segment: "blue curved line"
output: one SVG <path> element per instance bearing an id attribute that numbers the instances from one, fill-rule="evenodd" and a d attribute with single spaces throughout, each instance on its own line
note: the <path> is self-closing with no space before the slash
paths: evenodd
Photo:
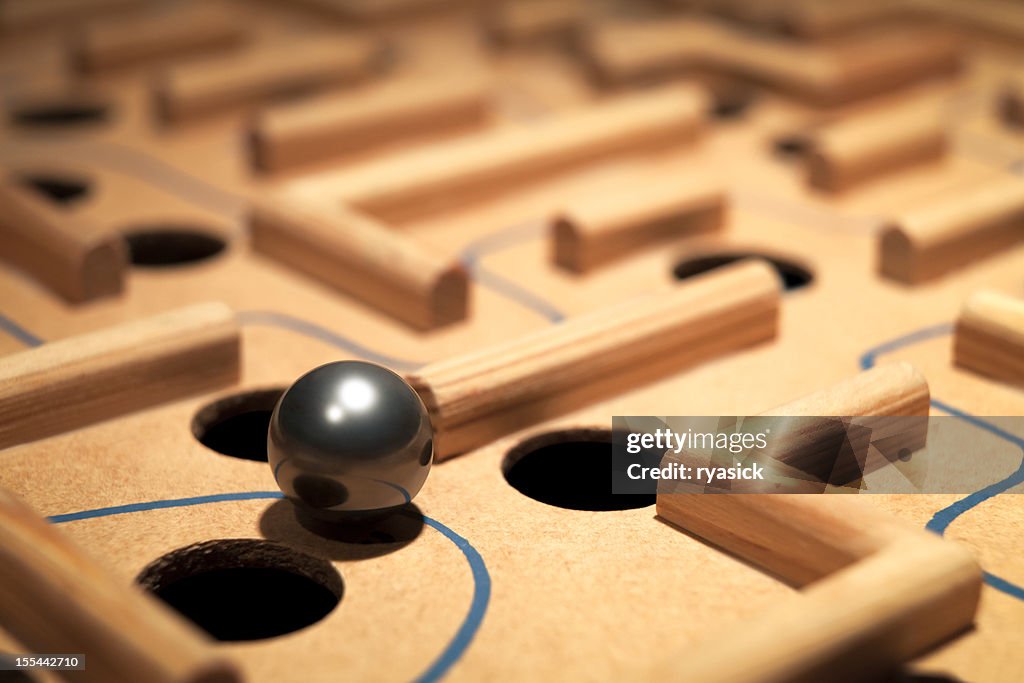
<path id="1" fill-rule="evenodd" d="M 1024 459 L 1017 470 L 1004 479 L 987 486 L 967 496 L 936 512 L 926 525 L 928 530 L 943 536 L 947 529 L 957 518 L 990 499 L 1024 482 Z M 878 356 L 921 342 L 950 334 L 953 330 L 952 323 L 941 323 L 912 332 L 870 349 L 860 357 L 860 366 L 865 370 L 875 366 Z M 997 437 L 1024 449 L 1024 439 L 1008 432 L 994 424 L 957 408 L 938 399 L 932 398 L 930 404 L 937 409 L 963 420 Z M 1024 600 L 1024 587 L 989 572 L 983 572 L 984 580 L 987 585 L 1014 598 Z"/>
<path id="2" fill-rule="evenodd" d="M 242 325 L 262 325 L 287 329 L 324 342 L 347 351 L 364 359 L 379 363 L 398 370 L 413 370 L 422 366 L 423 362 L 393 356 L 376 351 L 314 323 L 284 313 L 262 310 L 248 310 L 237 313 Z"/>
<path id="3" fill-rule="evenodd" d="M 468 648 L 479 629 L 487 609 L 491 592 L 491 579 L 483 559 L 477 550 L 464 538 L 445 525 L 429 517 L 424 516 L 425 523 L 439 532 L 455 544 L 464 555 L 470 567 L 474 583 L 474 591 L 467 615 L 449 644 L 438 657 L 420 676 L 415 679 L 416 683 L 433 683 L 444 677 Z"/>
<path id="4" fill-rule="evenodd" d="M 221 188 L 202 178 L 170 164 L 159 158 L 123 144 L 107 140 L 101 141 L 82 141 L 71 144 L 72 149 L 77 145 L 85 148 L 87 155 L 90 148 L 101 157 L 107 152 L 107 168 L 116 167 L 117 172 L 130 177 L 142 175 L 152 185 L 166 190 L 172 188 L 171 192 L 228 217 L 238 217 L 244 209 L 247 199 L 245 195 Z"/>
<path id="5" fill-rule="evenodd" d="M 550 302 L 520 286 L 512 280 L 499 275 L 484 267 L 482 263 L 483 257 L 509 247 L 539 238 L 544 235 L 544 225 L 536 221 L 523 224 L 518 224 L 485 236 L 469 244 L 462 250 L 460 261 L 476 282 L 538 313 L 554 323 L 565 320 L 565 315 Z"/>
<path id="6" fill-rule="evenodd" d="M 480 264 L 470 265 L 466 264 L 471 270 L 474 280 L 478 283 L 538 313 L 553 323 L 563 322 L 566 316 L 544 299 L 533 294 L 511 280 L 486 269 Z"/>
<path id="7" fill-rule="evenodd" d="M 442 679 L 459 660 L 471 644 L 483 621 L 489 602 L 491 591 L 491 579 L 483 558 L 469 541 L 439 521 L 424 515 L 424 522 L 454 544 L 464 556 L 470 568 L 474 584 L 473 596 L 467 613 L 455 634 L 440 654 L 425 671 L 413 680 L 417 683 L 434 683 Z M 220 502 L 284 498 L 280 491 L 254 491 L 200 496 L 168 500 L 161 500 L 108 507 L 50 516 L 47 520 L 54 524 L 153 510 L 193 506 Z"/>
<path id="8" fill-rule="evenodd" d="M 32 347 L 41 346 L 45 341 L 20 325 L 4 315 L 0 313 L 0 329 L 24 344 Z"/>
<path id="9" fill-rule="evenodd" d="M 878 356 L 886 354 L 907 346 L 931 339 L 951 334 L 954 326 L 950 323 L 940 323 L 913 332 L 877 346 L 870 349 L 860 357 L 860 367 L 865 370 L 872 368 L 876 363 Z"/>
<path id="10" fill-rule="evenodd" d="M 265 499 L 280 499 L 284 497 L 280 491 L 259 491 L 255 492 L 245 492 L 216 494 L 194 497 L 152 501 L 107 507 L 49 516 L 47 520 L 54 524 L 59 524 L 76 521 L 154 510 L 167 509 L 213 503 Z"/>

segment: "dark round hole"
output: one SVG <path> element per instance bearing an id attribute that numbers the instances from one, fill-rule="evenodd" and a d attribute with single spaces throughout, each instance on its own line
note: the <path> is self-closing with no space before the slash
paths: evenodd
<path id="1" fill-rule="evenodd" d="M 206 542 L 173 551 L 144 568 L 137 581 L 178 612 L 219 641 L 247 641 L 264 639 L 291 633 L 321 620 L 340 603 L 343 592 L 343 581 L 335 568 L 325 560 L 300 553 L 280 544 L 262 540 L 234 539 Z"/>
<path id="2" fill-rule="evenodd" d="M 714 94 L 713 101 L 709 112 L 712 117 L 719 120 L 728 120 L 742 118 L 756 102 L 756 94 L 752 89 L 738 86 L 724 89 Z"/>
<path id="3" fill-rule="evenodd" d="M 131 261 L 136 266 L 158 268 L 196 263 L 213 257 L 221 253 L 226 247 L 224 240 L 214 235 L 189 228 L 173 226 L 166 226 L 127 232 L 125 238 L 129 249 Z"/>
<path id="4" fill-rule="evenodd" d="M 267 445 L 268 432 L 272 412 L 285 389 L 276 388 L 238 394 L 223 398 L 205 406 L 195 416 L 192 423 L 192 433 L 203 445 L 221 454 L 243 459 L 268 462 Z"/>
<path id="5" fill-rule="evenodd" d="M 14 111 L 11 116 L 12 123 L 25 127 L 43 127 L 50 128 L 78 126 L 105 122 L 109 114 L 109 108 L 106 104 L 83 102 L 55 102 L 51 103 L 26 106 Z"/>
<path id="6" fill-rule="evenodd" d="M 795 290 L 809 285 L 814 279 L 813 273 L 806 268 L 794 262 L 760 254 L 747 252 L 747 253 L 713 254 L 699 256 L 687 259 L 677 264 L 673 270 L 674 277 L 681 280 L 696 276 L 745 259 L 756 258 L 766 261 L 773 266 L 781 278 L 786 290 Z"/>
<path id="7" fill-rule="evenodd" d="M 65 205 L 88 196 L 91 188 L 89 181 L 68 176 L 44 175 L 28 175 L 20 178 L 21 183 L 55 203 Z"/>
<path id="8" fill-rule="evenodd" d="M 617 494 L 612 492 L 613 448 L 611 432 L 604 430 L 575 430 L 541 435 L 527 440 L 514 448 L 506 455 L 503 466 L 505 478 L 512 487 L 527 496 L 542 503 L 567 509 L 586 511 L 610 511 L 642 508 L 655 504 L 656 494 Z"/>
<path id="9" fill-rule="evenodd" d="M 13 668 L 16 655 L 3 652 L 0 656 L 0 664 L 8 668 L 0 669 L 0 683 L 34 683 L 38 680 L 26 670 Z"/>
<path id="10" fill-rule="evenodd" d="M 772 143 L 775 154 L 782 157 L 798 157 L 807 153 L 810 145 L 810 141 L 805 135 L 797 134 L 778 136 Z"/>

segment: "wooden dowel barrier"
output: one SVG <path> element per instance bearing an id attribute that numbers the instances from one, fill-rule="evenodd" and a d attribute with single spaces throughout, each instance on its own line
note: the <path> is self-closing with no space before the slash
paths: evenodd
<path id="1" fill-rule="evenodd" d="M 1018 3 L 1001 0 L 976 0 L 966 4 L 956 0 L 901 0 L 901 4 L 914 11 L 916 15 L 926 17 L 932 21 L 939 20 L 965 29 L 978 31 L 1013 41 L 1018 41 L 1024 38 L 1024 8 Z"/>
<path id="2" fill-rule="evenodd" d="M 26 273 L 71 303 L 79 303 L 119 294 L 123 290 L 128 261 L 127 247 L 119 235 L 100 232 L 80 216 L 55 206 L 11 175 L 0 178 L 0 258 Z"/>
<path id="3" fill-rule="evenodd" d="M 196 305 L 58 341 L 6 356 L 0 367 L 0 449 L 50 436 L 143 408 L 237 382 L 240 371 L 240 335 L 235 315 L 226 305 L 213 303 Z"/>
<path id="4" fill-rule="evenodd" d="M 1024 78 L 1017 78 L 1003 85 L 998 97 L 997 105 L 1000 118 L 1008 125 L 1017 128 L 1024 128 Z"/>
<path id="5" fill-rule="evenodd" d="M 923 375 L 908 363 L 890 363 L 858 374 L 835 385 L 763 413 L 770 416 L 821 416 L 858 417 L 927 416 L 929 412 L 930 397 L 928 385 Z"/>
<path id="6" fill-rule="evenodd" d="M 787 467 L 779 475 L 788 473 L 789 481 L 786 485 L 795 485 L 799 476 L 834 486 L 857 485 L 864 476 L 892 464 L 900 452 L 914 453 L 926 445 L 930 399 L 927 382 L 917 370 L 907 363 L 897 363 L 877 367 L 834 386 L 766 413 L 778 417 L 771 421 L 773 433 L 769 447 L 759 455 Z M 857 417 L 851 424 L 840 420 L 820 419 L 824 416 Z M 821 485 L 798 487 L 809 492 L 824 490 Z"/>
<path id="7" fill-rule="evenodd" d="M 876 31 L 847 39 L 836 45 L 808 45 L 755 36 L 715 21 L 688 18 L 684 19 L 660 19 L 655 22 L 606 22 L 590 27 L 581 40 L 581 51 L 592 74 L 602 82 L 625 83 L 670 75 L 695 67 L 713 68 L 756 79 L 820 103 L 835 104 L 852 101 L 898 88 L 936 76 L 954 74 L 961 65 L 962 48 L 959 42 L 947 32 L 926 27 Z"/>
<path id="8" fill-rule="evenodd" d="M 1012 177 L 992 178 L 980 186 L 958 188 L 957 192 L 934 198 L 928 205 L 897 217 L 884 229 L 879 244 L 879 272 L 886 277 L 907 284 L 916 285 L 938 278 L 978 260 L 997 254 L 1024 239 L 1024 180 Z"/>
<path id="9" fill-rule="evenodd" d="M 866 524 L 856 533 L 851 533 L 853 527 L 861 528 L 862 521 L 852 516 L 836 527 L 831 515 L 820 529 L 812 516 L 806 520 L 807 554 L 796 556 L 783 552 L 764 540 L 788 532 L 772 527 L 777 524 L 789 524 L 789 505 L 801 509 L 803 497 L 780 494 L 746 495 L 678 495 L 669 483 L 659 490 L 658 511 L 664 518 L 794 583 L 803 584 L 837 570 L 860 555 L 847 557 L 814 549 L 815 534 L 825 534 L 820 542 L 839 547 L 845 542 L 859 543 L 866 539 L 875 547 L 882 544 L 873 534 L 883 534 L 881 541 L 889 537 L 893 523 Z M 928 416 L 929 393 L 927 384 L 919 372 L 907 363 L 895 363 L 874 368 L 819 392 L 764 413 L 768 416 L 779 416 L 779 422 L 773 420 L 769 446 L 778 441 L 797 445 L 800 438 L 812 448 L 816 439 L 833 437 L 831 429 L 815 430 L 814 422 L 829 424 L 828 417 L 889 418 L 901 416 Z M 780 511 L 777 515 L 766 512 L 761 522 L 742 526 L 730 516 L 734 510 L 752 510 L 764 504 Z M 805 417 L 810 421 L 797 423 L 804 433 L 793 435 L 782 433 L 783 417 Z M 772 449 L 771 456 L 785 463 L 790 454 L 785 450 Z M 841 497 L 806 498 L 826 505 L 845 498 Z M 672 462 L 678 456 L 668 453 L 664 462 Z M 736 515 L 752 516 L 754 512 L 735 512 Z"/>
<path id="10" fill-rule="evenodd" d="M 667 290 L 656 292 L 625 304 L 583 316 L 501 346 L 426 366 L 407 377 L 430 411 L 435 432 L 435 458 L 442 459 L 472 449 L 501 436 L 689 366 L 771 339 L 776 333 L 781 287 L 775 271 L 764 262 L 744 262 L 700 276 Z"/>
<path id="11" fill-rule="evenodd" d="M 167 121 L 178 121 L 229 110 L 243 108 L 329 86 L 355 82 L 368 76 L 380 51 L 380 43 L 375 39 L 346 33 L 304 37 L 300 40 L 282 40 L 277 43 L 260 45 L 222 57 L 204 59 L 169 68 L 162 73 L 156 83 L 154 94 L 158 113 Z"/>
<path id="12" fill-rule="evenodd" d="M 399 220 L 465 204 L 576 167 L 616 155 L 659 149 L 692 141 L 701 129 L 706 97 L 702 90 L 689 85 L 677 85 L 628 96 L 547 121 L 475 135 L 455 141 L 361 165 L 358 169 L 321 173 L 296 182 L 296 187 L 314 194 L 339 188 L 345 202 L 386 221 Z"/>
<path id="13" fill-rule="evenodd" d="M 726 3 L 733 11 L 728 13 L 731 18 L 787 35 L 809 38 L 833 37 L 873 22 L 885 20 L 906 11 L 902 3 L 889 0 L 865 0 L 855 3 L 838 3 L 827 0 L 823 2 L 751 2 Z"/>
<path id="14" fill-rule="evenodd" d="M 466 3 L 466 0 L 294 0 L 295 3 L 320 12 L 329 17 L 359 23 L 369 23 L 413 17 L 446 10 Z"/>
<path id="15" fill-rule="evenodd" d="M 66 25 L 99 15 L 110 14 L 142 8 L 146 6 L 146 0 L 48 0 L 44 2 L 37 0 L 7 0 L 0 4 L 0 30 L 5 31 L 25 30 L 50 25 Z"/>
<path id="16" fill-rule="evenodd" d="M 275 172 L 318 161 L 337 159 L 397 142 L 408 142 L 471 129 L 483 125 L 489 117 L 489 97 L 484 82 L 473 78 L 453 77 L 440 79 L 406 79 L 355 91 L 343 97 L 320 98 L 265 108 L 256 114 L 250 129 L 250 156 L 255 170 Z"/>
<path id="17" fill-rule="evenodd" d="M 546 40 L 563 40 L 568 42 L 582 27 L 584 20 L 584 6 L 579 0 L 501 0 L 486 8 L 484 18 L 484 27 L 487 34 L 495 43 L 503 45 L 518 45 L 534 43 Z"/>
<path id="18" fill-rule="evenodd" d="M 464 320 L 469 312 L 469 276 L 458 263 L 433 256 L 402 234 L 372 219 L 336 205 L 328 206 L 294 198 L 280 196 L 255 201 L 249 217 L 253 248 L 263 255 L 357 298 L 371 306 L 419 329 L 427 330 Z"/>
<path id="19" fill-rule="evenodd" d="M 243 680 L 236 666 L 217 650 L 207 637 L 137 586 L 122 585 L 78 549 L 66 537 L 8 491 L 0 488 L 0 609 L 0 624 L 23 645 L 38 653 L 84 654 L 84 670 L 73 672 L 71 680 L 89 683 L 234 683 Z"/>
<path id="20" fill-rule="evenodd" d="M 728 194 L 720 184 L 693 179 L 689 181 L 675 177 L 669 182 L 660 182 L 634 187 L 624 187 L 619 191 L 583 198 L 567 206 L 553 221 L 551 237 L 555 265 L 577 273 L 585 273 L 649 246 L 719 229 L 725 221 Z"/>
<path id="21" fill-rule="evenodd" d="M 895 171 L 941 159 L 947 150 L 946 136 L 939 102 L 930 99 L 891 106 L 866 114 L 843 119 L 815 130 L 809 138 L 808 179 L 811 186 L 828 192 L 840 192 Z"/>
<path id="22" fill-rule="evenodd" d="M 851 496 L 764 494 L 678 494 L 678 483 L 663 482 L 656 501 L 659 517 L 797 586 L 808 586 L 804 593 L 769 609 L 761 618 L 733 627 L 726 636 L 712 637 L 691 652 L 683 652 L 643 672 L 642 678 L 670 678 L 705 683 L 764 683 L 874 680 L 969 628 L 976 612 L 982 583 L 976 560 L 962 548 L 909 526 Z M 855 379 L 772 411 L 768 414 L 867 417 L 901 416 L 927 410 L 927 388 L 919 374 L 906 364 L 875 368 Z"/>
<path id="23" fill-rule="evenodd" d="M 181 57 L 189 57 L 209 51 L 228 48 L 240 44 L 246 36 L 246 26 L 235 13 L 219 3 L 200 3 L 175 9 L 153 11 L 143 14 L 112 18 L 87 24 L 75 33 L 70 44 L 70 60 L 77 68 L 88 73 L 142 64 L 157 60 Z"/>
<path id="24" fill-rule="evenodd" d="M 990 290 L 982 290 L 971 295 L 964 305 L 955 326 L 954 339 L 954 362 L 959 366 L 1006 383 L 1024 385 L 1024 300 Z"/>

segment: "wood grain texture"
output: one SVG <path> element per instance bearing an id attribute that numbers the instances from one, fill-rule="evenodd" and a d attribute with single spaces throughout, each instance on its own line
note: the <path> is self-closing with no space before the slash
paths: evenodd
<path id="1" fill-rule="evenodd" d="M 189 57 L 209 51 L 228 48 L 240 44 L 246 35 L 246 28 L 234 13 L 220 3 L 209 2 L 179 7 L 175 9 L 128 15 L 90 23 L 78 29 L 72 37 L 69 48 L 71 62 L 82 71 L 89 73 L 129 66 L 134 66 L 162 59 Z"/>
<path id="2" fill-rule="evenodd" d="M 582 53 L 595 77 L 606 83 L 625 83 L 673 75 L 693 68 L 705 68 L 732 73 L 767 83 L 813 101 L 828 104 L 848 102 L 889 91 L 943 74 L 948 75 L 959 70 L 962 53 L 961 45 L 949 33 L 924 27 L 900 30 L 878 30 L 822 45 L 787 42 L 747 33 L 720 23 L 697 17 L 643 22 L 604 22 L 591 27 L 582 41 Z"/>
<path id="3" fill-rule="evenodd" d="M 296 0 L 296 3 L 335 18 L 362 23 L 371 23 L 405 19 L 434 13 L 462 5 L 472 4 L 475 0 Z"/>
<path id="4" fill-rule="evenodd" d="M 882 108 L 867 114 L 845 118 L 817 129 L 810 135 L 807 165 L 809 185 L 818 189 L 830 192 L 842 192 L 895 171 L 940 160 L 947 151 L 946 133 L 940 103 L 930 98 L 925 101 L 912 101 Z"/>
<path id="5" fill-rule="evenodd" d="M 56 341 L 6 357 L 0 369 L 0 448 L 31 441 L 154 405 L 236 382 L 239 376 L 240 335 L 234 313 L 223 304 L 200 304 L 94 332 Z"/>
<path id="6" fill-rule="evenodd" d="M 854 416 L 859 417 L 882 416 L 928 416 L 930 395 L 927 382 L 922 374 L 909 363 L 902 362 L 883 365 L 858 374 L 842 382 L 765 412 L 764 415 L 783 416 Z"/>
<path id="7" fill-rule="evenodd" d="M 32 651 L 42 653 L 85 653 L 85 670 L 68 675 L 72 680 L 94 683 L 234 683 L 242 680 L 237 668 L 209 643 L 207 637 L 137 586 L 123 586 L 8 490 L 0 488 L 0 571 L 0 619 L 7 630 Z"/>
<path id="8" fill-rule="evenodd" d="M 927 382 L 921 373 L 908 363 L 893 363 L 871 369 L 834 386 L 768 412 L 780 418 L 772 423 L 773 435 L 761 458 L 770 460 L 773 472 L 783 486 L 794 487 L 794 491 L 821 492 L 826 486 L 859 487 L 864 476 L 894 464 L 902 451 L 911 455 L 923 448 L 927 441 L 930 394 Z M 825 417 L 856 417 L 855 421 L 821 419 Z"/>
<path id="9" fill-rule="evenodd" d="M 732 630 L 726 638 L 709 638 L 706 646 L 658 665 L 657 674 L 704 682 L 764 683 L 874 680 L 971 627 L 979 603 L 982 581 L 977 561 L 964 549 L 906 525 L 851 496 L 826 496 L 781 494 L 679 495 L 669 482 L 658 494 L 657 507 L 660 517 L 798 586 L 808 586 L 801 599 L 779 604 L 755 622 Z M 919 373 L 906 363 L 872 369 L 851 380 L 769 412 L 774 415 L 887 417 L 928 413 L 928 389 Z M 802 437 L 810 442 L 821 437 L 822 432 L 803 428 Z"/>
<path id="10" fill-rule="evenodd" d="M 781 287 L 775 272 L 763 262 L 747 262 L 728 267 L 617 307 L 570 320 L 558 326 L 491 349 L 431 364 L 407 377 L 431 413 L 435 431 L 435 458 L 443 459 L 476 447 L 504 434 L 633 387 L 658 376 L 770 339 L 775 336 Z"/>
<path id="11" fill-rule="evenodd" d="M 670 181 L 639 186 L 627 186 L 600 196 L 588 196 L 569 205 L 553 221 L 551 233 L 553 260 L 559 266 L 575 273 L 585 273 L 650 246 L 720 229 L 725 221 L 727 209 L 727 193 L 721 184 L 693 178 L 687 179 L 674 178 Z"/>
<path id="12" fill-rule="evenodd" d="M 142 0 L 8 0 L 0 4 L 0 29 L 13 31 L 57 24 L 63 25 L 98 15 L 140 8 L 146 3 Z"/>
<path id="13" fill-rule="evenodd" d="M 854 3 L 835 2 L 831 0 L 770 0 L 766 1 L 732 0 L 698 0 L 698 4 L 704 9 L 757 28 L 800 37 L 820 39 L 837 35 L 891 18 L 908 10 L 902 2 L 891 0 L 864 0 Z M 676 0 L 676 4 L 684 5 L 690 0 Z"/>
<path id="14" fill-rule="evenodd" d="M 890 517 L 877 513 L 860 516 L 843 512 L 847 497 L 822 497 L 779 494 L 745 495 L 683 495 L 675 493 L 671 480 L 666 480 L 658 495 L 658 511 L 660 515 L 685 529 L 742 557 L 794 584 L 802 585 L 826 576 L 888 544 L 905 527 Z M 769 416 L 788 416 L 809 418 L 927 416 L 929 409 L 928 385 L 918 371 L 906 362 L 877 367 L 822 390 L 764 413 Z M 823 436 L 831 438 L 830 430 L 815 430 L 813 424 L 800 423 L 798 437 L 809 443 Z M 793 441 L 774 428 L 769 441 Z M 815 507 L 830 508 L 829 514 L 824 516 L 808 513 Z M 773 455 L 785 460 L 789 453 L 776 451 Z M 668 454 L 665 461 L 673 461 L 677 456 Z M 778 538 L 778 542 L 765 542 L 770 538 Z"/>
<path id="15" fill-rule="evenodd" d="M 256 114 L 250 128 L 249 139 L 252 165 L 258 171 L 275 172 L 318 161 L 333 160 L 343 161 L 354 154 L 394 143 L 409 143 L 442 135 L 468 131 L 486 123 L 489 111 L 489 95 L 482 80 L 461 74 L 438 79 L 408 78 L 368 87 L 341 97 L 319 98 L 264 108 Z"/>
<path id="16" fill-rule="evenodd" d="M 484 16 L 484 28 L 491 40 L 500 45 L 520 45 L 552 40 L 570 41 L 583 26 L 585 15 L 583 4 L 578 0 L 499 0 L 486 8 Z"/>
<path id="17" fill-rule="evenodd" d="M 1024 385 L 1024 300 L 990 290 L 982 290 L 971 295 L 964 304 L 955 326 L 953 358 L 956 365 L 1009 384 Z"/>
<path id="18" fill-rule="evenodd" d="M 902 0 L 906 5 L 920 16 L 937 17 L 962 27 L 971 27 L 989 34 L 1013 41 L 1020 40 L 1024 35 L 1024 8 L 1019 3 L 1005 0 L 974 0 L 969 3 L 963 3 L 956 0 Z"/>
<path id="19" fill-rule="evenodd" d="M 619 154 L 634 154 L 693 141 L 700 131 L 706 96 L 701 89 L 688 85 L 674 85 L 612 100 L 580 112 L 563 115 L 529 125 L 512 126 L 366 164 L 359 168 L 313 175 L 295 183 L 299 188 L 339 187 L 349 203 L 385 220 L 399 220 L 461 205 L 510 190 L 517 185 L 535 182 L 553 174 Z"/>
<path id="20" fill-rule="evenodd" d="M 120 235 L 100 233 L 86 220 L 57 206 L 29 188 L 13 175 L 7 175 L 0 180 L 0 258 L 26 273 L 71 303 L 79 303 L 117 295 L 124 289 L 128 258 L 126 245 Z"/>
<path id="21" fill-rule="evenodd" d="M 169 68 L 159 77 L 154 88 L 154 96 L 158 113 L 166 121 L 179 121 L 223 111 L 242 108 L 329 86 L 355 82 L 368 76 L 381 47 L 374 38 L 348 33 L 337 33 L 308 37 L 297 43 L 286 41 L 270 44 L 254 45 L 249 49 L 226 56 L 201 60 Z"/>
<path id="22" fill-rule="evenodd" d="M 464 320 L 468 314 L 470 285 L 467 273 L 459 264 L 430 254 L 403 235 L 375 220 L 338 206 L 318 205 L 312 202 L 284 196 L 255 200 L 250 216 L 250 225 L 253 248 L 259 253 L 346 293 L 418 329 L 428 330 Z"/>
<path id="23" fill-rule="evenodd" d="M 926 206 L 907 212 L 891 221 L 884 229 L 879 244 L 878 270 L 884 276 L 906 284 L 915 285 L 937 279 L 974 262 L 997 254 L 1024 239 L 1024 183 L 1019 178 L 1003 176 L 973 187 L 962 188 L 959 192 L 937 197 Z"/>

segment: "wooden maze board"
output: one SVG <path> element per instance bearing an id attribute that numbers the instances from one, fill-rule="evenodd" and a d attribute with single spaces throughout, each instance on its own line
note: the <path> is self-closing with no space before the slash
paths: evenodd
<path id="1" fill-rule="evenodd" d="M 6 449 L 0 479 L 127 584 L 166 553 L 200 542 L 245 538 L 269 539 L 332 562 L 345 582 L 342 602 L 323 620 L 286 636 L 227 645 L 253 681 L 544 679 L 611 680 L 632 677 L 738 623 L 754 620 L 772 601 L 800 599 L 793 587 L 655 518 L 654 507 L 592 513 L 545 505 L 513 489 L 502 476 L 505 454 L 536 434 L 607 428 L 612 415 L 755 414 L 835 384 L 879 361 L 910 360 L 929 380 L 934 414 L 1024 415 L 1021 389 L 953 365 L 949 326 L 972 291 L 983 288 L 1024 296 L 1024 249 L 1009 242 L 923 282 L 903 283 L 877 272 L 882 229 L 900 216 L 981 188 L 1009 184 L 1024 170 L 1024 133 L 998 115 L 1004 86 L 1020 74 L 1021 5 L 913 2 L 807 35 L 775 35 L 776 24 L 737 3 L 704 3 L 696 10 L 665 5 L 598 3 L 547 18 L 536 4 L 518 20 L 491 14 L 499 39 L 483 41 L 478 9 L 439 2 L 343 3 L 230 2 L 223 5 L 231 30 L 210 39 L 219 54 L 171 52 L 83 74 L 68 66 L 69 39 L 91 22 L 116 21 L 138 3 L 68 2 L 47 16 L 44 2 L 11 0 L 0 54 L 5 108 L 0 143 L 6 173 L 57 182 L 71 198 L 54 208 L 76 229 L 102 236 L 164 231 L 154 242 L 134 241 L 134 258 L 199 246 L 172 233 L 196 230 L 226 244 L 223 252 L 194 262 L 127 268 L 120 292 L 75 303 L 30 268 L 0 264 L 0 351 L 4 354 L 199 302 L 224 301 L 240 315 L 243 351 L 240 382 Z M 414 538 L 367 544 L 327 538 L 298 525 L 265 463 L 215 453 L 192 435 L 196 413 L 219 398 L 282 388 L 313 366 L 343 358 L 367 358 L 405 373 L 426 363 L 513 340 L 576 316 L 688 283 L 672 275 L 687 260 L 718 255 L 760 255 L 782 260 L 813 279 L 783 296 L 777 335 L 528 426 L 435 466 L 416 503 L 427 523 Z M 412 324 L 354 287 L 311 275 L 249 242 L 249 206 L 282 195 L 340 215 L 354 206 L 439 264 L 462 264 L 469 277 L 467 314 L 454 322 Z M 864 496 L 869 502 L 920 528 L 931 523 L 976 553 L 987 575 L 976 628 L 909 665 L 912 680 L 1019 681 L 1024 673 L 1024 503 L 1008 494 L 1018 474 L 976 496 Z M 433 130 L 270 172 L 251 167 L 253 113 L 302 105 L 304 97 L 356 102 L 388 79 L 404 84 L 482 82 L 487 111 L 456 130 Z M 152 91 L 171 70 L 284 39 L 295 46 L 336 29 L 339 43 L 382 40 L 359 79 L 300 88 L 294 103 L 223 104 L 212 113 L 161 121 Z M 503 167 L 469 188 L 455 183 L 423 196 L 445 200 L 435 207 L 412 191 L 392 206 L 365 180 L 413 169 L 396 187 L 458 172 L 464 140 L 514 131 L 507 146 L 485 147 L 485 162 L 529 148 L 530 132 L 617 103 L 653 98 L 682 83 L 708 95 L 689 133 L 653 136 L 553 163 Z M 683 188 L 710 182 L 723 189 L 726 210 L 717 229 L 674 235 L 577 274 L 552 263 L 551 227 L 555 215 L 668 183 Z M 808 186 L 804 157 L 779 151 L 837 122 L 888 115 L 910 101 L 937 117 L 947 150 L 878 171 L 838 192 Z M 875 35 L 956 35 L 959 71 L 942 64 L 887 82 L 884 68 L 846 94 L 829 83 L 809 94 L 792 74 L 843 43 L 869 51 Z M 628 57 L 686 41 L 693 31 L 724 31 L 755 58 L 715 58 L 599 79 L 590 35 L 615 26 L 655 36 L 618 46 Z M 159 8 L 169 26 L 192 10 L 182 4 Z"/>

